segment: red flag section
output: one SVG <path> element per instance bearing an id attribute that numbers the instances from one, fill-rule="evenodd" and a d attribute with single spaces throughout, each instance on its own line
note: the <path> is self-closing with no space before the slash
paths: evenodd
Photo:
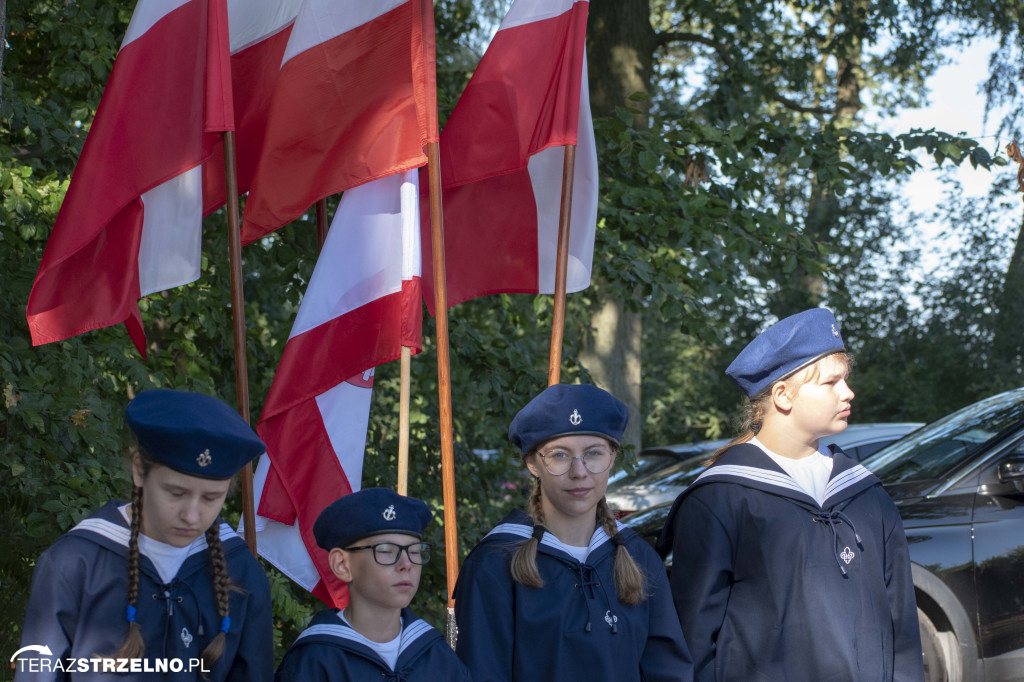
<path id="1" fill-rule="evenodd" d="M 581 0 L 515 0 L 442 132 L 440 141 L 448 305 L 495 293 L 553 293 L 564 145 L 577 144 L 567 280 L 567 292 L 579 291 L 589 286 L 596 222 L 597 196 L 597 161 L 587 88 L 584 45 L 588 3 Z M 429 310 L 434 313 L 428 211 L 422 215 L 424 292 Z"/>
<path id="2" fill-rule="evenodd" d="M 27 317 L 34 345 L 51 342 L 124 321 L 136 346 L 145 355 L 145 340 L 136 300 L 146 293 L 192 281 L 198 277 L 198 223 L 201 206 L 198 166 L 214 151 L 220 131 L 231 127 L 231 97 L 224 70 L 228 30 L 223 0 L 139 0 L 47 246 L 28 303 Z M 153 249 L 169 249 L 157 260 Z"/>
<path id="3" fill-rule="evenodd" d="M 250 242 L 294 220 L 320 198 L 426 163 L 424 144 L 437 140 L 433 85 L 433 15 L 430 0 L 305 0 L 294 23 L 269 109 L 266 132 L 244 213 L 242 243 Z"/>
<path id="4" fill-rule="evenodd" d="M 343 196 L 295 322 L 257 427 L 270 455 L 261 460 L 256 476 L 259 496 L 257 526 L 259 553 L 283 572 L 330 605 L 345 606 L 348 592 L 327 565 L 327 553 L 317 547 L 311 530 L 316 517 L 332 500 L 359 488 L 369 413 L 372 367 L 399 357 L 403 344 L 418 352 L 421 347 L 422 305 L 421 300 L 417 173 L 409 171 L 348 190 Z"/>
<path id="5" fill-rule="evenodd" d="M 230 25 L 230 71 L 235 113 L 235 138 L 237 183 L 239 194 L 244 194 L 250 187 L 264 137 L 270 103 L 294 20 L 299 10 L 302 0 L 227 0 Z M 218 142 L 217 148 L 203 167 L 204 217 L 225 204 L 225 182 L 223 146 Z"/>

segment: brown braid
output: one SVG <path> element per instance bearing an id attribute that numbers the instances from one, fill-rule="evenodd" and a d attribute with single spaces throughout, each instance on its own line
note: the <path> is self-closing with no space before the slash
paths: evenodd
<path id="1" fill-rule="evenodd" d="M 143 511 L 143 489 L 139 486 L 133 486 L 131 505 L 132 514 L 130 532 L 128 566 L 128 604 L 130 609 L 134 609 L 137 604 L 139 585 L 139 547 L 138 542 Z M 145 646 L 140 627 L 136 620 L 130 620 L 128 627 L 128 632 L 125 639 L 116 655 L 116 658 L 140 658 L 144 654 Z M 143 459 L 143 470 L 148 471 L 148 466 Z"/>
<path id="2" fill-rule="evenodd" d="M 744 419 L 740 429 L 741 433 L 707 459 L 703 464 L 709 466 L 718 460 L 726 450 L 736 445 L 748 442 L 754 438 L 760 430 L 773 400 L 770 387 L 753 397 L 746 405 Z M 845 352 L 838 352 L 827 356 L 772 383 L 772 387 L 779 381 L 785 381 L 789 384 L 787 394 L 791 396 L 803 385 L 817 380 L 821 372 L 821 365 L 828 360 L 839 363 L 848 373 L 853 364 L 853 356 Z"/>
<path id="3" fill-rule="evenodd" d="M 230 611 L 229 598 L 229 593 L 231 589 L 231 582 L 228 574 L 226 561 L 220 537 L 220 519 L 218 518 L 206 531 L 205 535 L 208 546 L 213 583 L 217 605 L 218 615 L 223 619 L 229 616 Z M 212 670 L 213 665 L 223 653 L 226 643 L 226 633 L 222 628 L 201 654 L 204 669 Z"/>
<path id="4" fill-rule="evenodd" d="M 544 582 L 539 572 L 536 560 L 539 538 L 531 537 L 517 549 L 512 558 L 510 569 L 513 580 L 529 587 L 539 588 L 544 586 Z M 540 479 L 536 477 L 535 486 L 530 498 L 528 513 L 536 524 L 543 524 L 542 494 L 541 490 Z"/>
<path id="5" fill-rule="evenodd" d="M 635 606 L 648 597 L 646 576 L 629 553 L 625 545 L 615 542 L 614 578 L 619 600 L 629 606 Z M 613 538 L 619 533 L 617 523 L 605 497 L 602 497 L 597 506 L 597 518 L 609 538 Z"/>

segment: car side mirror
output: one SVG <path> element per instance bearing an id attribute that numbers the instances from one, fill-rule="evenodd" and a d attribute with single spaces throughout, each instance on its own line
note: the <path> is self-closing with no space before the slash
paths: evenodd
<path id="1" fill-rule="evenodd" d="M 1024 493 L 1024 458 L 1017 457 L 1000 462 L 998 466 L 998 475 L 1000 483 L 1012 485 L 1018 493 Z"/>

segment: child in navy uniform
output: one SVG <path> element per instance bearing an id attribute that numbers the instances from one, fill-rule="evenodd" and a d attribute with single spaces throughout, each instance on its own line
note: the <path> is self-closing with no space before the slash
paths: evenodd
<path id="1" fill-rule="evenodd" d="M 349 587 L 349 604 L 344 610 L 330 609 L 319 611 L 287 652 L 274 678 L 279 682 L 349 681 L 378 680 L 401 682 L 469 682 L 469 674 L 440 633 L 407 609 L 417 590 L 422 567 L 430 558 L 431 546 L 420 539 L 433 514 L 424 502 L 383 488 L 370 488 L 342 497 L 323 510 L 312 528 L 318 545 L 329 552 L 330 569 Z"/>
<path id="2" fill-rule="evenodd" d="M 510 425 L 509 438 L 521 451 L 526 465 L 536 482 L 528 512 L 513 511 L 472 550 L 462 567 L 456 589 L 457 651 L 477 682 L 535 682 L 577 680 L 593 682 L 688 682 L 691 678 L 691 662 L 676 613 L 669 600 L 669 586 L 664 566 L 653 550 L 631 530 L 617 524 L 603 496 L 629 415 L 626 406 L 607 392 L 590 385 L 556 385 L 547 388 L 521 410 Z"/>
<path id="3" fill-rule="evenodd" d="M 701 682 L 747 680 L 786 682 L 860 681 L 923 681 L 922 657 L 908 549 L 898 510 L 875 476 L 839 449 L 819 447 L 819 438 L 845 430 L 854 394 L 846 383 L 850 365 L 836 320 L 827 309 L 812 309 L 782 320 L 761 334 L 739 354 L 727 371 L 749 397 L 749 428 L 714 456 L 708 469 L 676 500 L 657 547 L 664 554 L 674 549 L 671 592 L 695 662 L 695 679 Z"/>
<path id="4" fill-rule="evenodd" d="M 113 500 L 58 539 L 37 561 L 22 637 L 22 646 L 45 645 L 51 652 L 16 662 L 16 681 L 111 679 L 112 675 L 103 672 L 110 659 L 132 659 L 142 671 L 116 676 L 125 680 L 270 681 L 273 671 L 272 612 L 267 577 L 243 541 L 219 516 L 233 475 L 266 448 L 237 412 L 218 400 L 201 394 L 164 389 L 141 392 L 127 407 L 126 416 L 141 448 L 132 457 L 132 503 Z M 156 659 L 178 659 L 181 669 L 165 675 L 144 671 L 158 669 Z M 163 669 L 173 671 L 177 664 L 172 660 Z M 130 660 L 120 670 L 132 669 Z"/>

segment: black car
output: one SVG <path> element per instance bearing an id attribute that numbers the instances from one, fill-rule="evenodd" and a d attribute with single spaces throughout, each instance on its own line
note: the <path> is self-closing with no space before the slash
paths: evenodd
<path id="1" fill-rule="evenodd" d="M 977 682 L 1024 680 L 1024 389 L 1018 389 L 972 404 L 903 438 L 862 462 L 878 476 L 900 510 L 908 541 L 918 605 L 927 680 Z M 627 518 L 625 522 L 653 544 L 659 534 L 672 504 L 665 504 Z"/>

